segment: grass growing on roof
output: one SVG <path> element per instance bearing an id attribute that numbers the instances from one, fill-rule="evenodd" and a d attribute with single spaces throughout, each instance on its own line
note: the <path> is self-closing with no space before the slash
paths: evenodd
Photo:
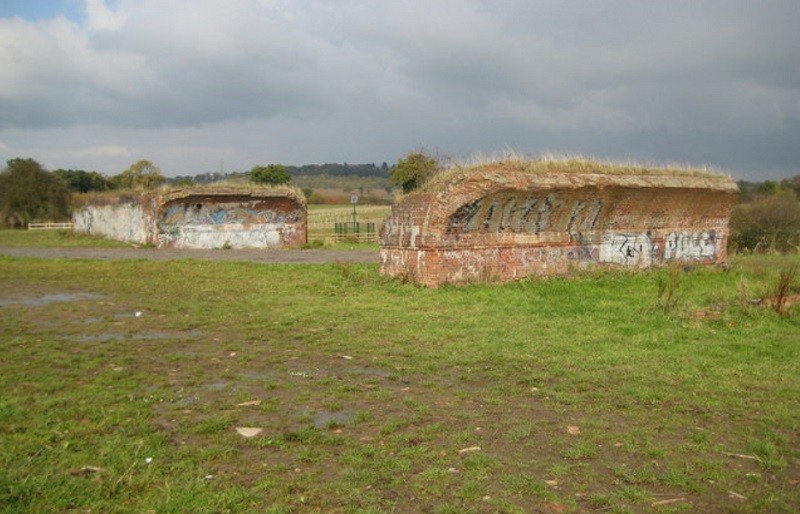
<path id="1" fill-rule="evenodd" d="M 572 174 L 630 175 L 677 177 L 701 177 L 711 180 L 729 181 L 729 175 L 714 168 L 672 164 L 668 165 L 644 164 L 632 162 L 619 162 L 579 156 L 545 154 L 538 158 L 512 153 L 489 157 L 480 155 L 459 162 L 455 161 L 447 164 L 423 184 L 421 191 L 438 192 L 451 182 L 479 171 L 500 171 L 539 174 L 559 173 Z"/>

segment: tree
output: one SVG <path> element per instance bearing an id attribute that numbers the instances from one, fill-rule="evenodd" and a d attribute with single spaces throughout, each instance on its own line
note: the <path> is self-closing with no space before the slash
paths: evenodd
<path id="1" fill-rule="evenodd" d="M 111 188 L 110 180 L 103 175 L 95 171 L 88 172 L 83 170 L 61 169 L 57 169 L 52 172 L 64 181 L 71 191 L 84 193 L 91 191 L 103 191 Z"/>
<path id="2" fill-rule="evenodd" d="M 277 164 L 270 164 L 266 166 L 255 165 L 250 171 L 250 181 L 257 184 L 274 185 L 288 184 L 291 180 L 290 176 L 283 165 Z"/>
<path id="3" fill-rule="evenodd" d="M 402 187 L 403 193 L 408 193 L 418 188 L 435 172 L 438 167 L 437 161 L 423 152 L 414 152 L 409 154 L 404 158 L 400 159 L 390 173 L 390 180 L 395 184 Z"/>
<path id="4" fill-rule="evenodd" d="M 111 178 L 113 184 L 116 189 L 127 189 L 146 190 L 153 189 L 166 182 L 166 178 L 162 175 L 161 170 L 148 160 L 139 160 L 131 165 L 128 169 Z"/>
<path id="5" fill-rule="evenodd" d="M 0 174 L 0 224 L 11 228 L 25 227 L 27 223 L 38 220 L 56 221 L 68 218 L 70 214 L 70 193 L 65 183 L 59 177 L 44 169 L 36 160 L 17 158 L 7 161 L 7 168 Z"/>

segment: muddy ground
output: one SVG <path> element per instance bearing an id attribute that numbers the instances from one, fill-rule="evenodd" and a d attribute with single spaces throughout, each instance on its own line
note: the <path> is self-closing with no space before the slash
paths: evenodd
<path id="1" fill-rule="evenodd" d="M 317 250 L 313 249 L 303 250 L 224 250 L 220 249 L 200 250 L 177 249 L 125 248 L 10 248 L 0 247 L 0 255 L 19 257 L 68 259 L 92 259 L 107 260 L 126 259 L 171 260 L 187 259 L 229 261 L 246 261 L 270 263 L 300 263 L 317 264 L 339 262 L 366 263 L 379 263 L 379 252 L 372 250 Z"/>

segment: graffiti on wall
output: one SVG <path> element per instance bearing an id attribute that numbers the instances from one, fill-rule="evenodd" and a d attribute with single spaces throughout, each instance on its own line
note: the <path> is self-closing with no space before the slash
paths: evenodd
<path id="1" fill-rule="evenodd" d="M 564 202 L 553 193 L 546 196 L 522 196 L 484 197 L 464 205 L 457 209 L 449 220 L 446 232 L 450 234 L 463 233 L 519 233 L 538 234 L 545 231 L 579 231 L 592 230 L 595 226 L 602 210 L 602 201 L 598 199 L 582 200 L 573 201 L 567 217 L 563 219 L 558 227 L 552 226 L 551 218 L 556 209 L 564 208 Z"/>
<path id="2" fill-rule="evenodd" d="M 637 234 L 629 234 L 611 233 L 609 234 L 604 234 L 599 250 L 599 261 L 603 263 L 611 263 L 634 267 L 649 267 L 652 263 L 652 257 L 654 248 L 648 235 L 643 233 Z"/>
<path id="3" fill-rule="evenodd" d="M 210 248 L 229 247 L 233 248 L 274 247 L 280 246 L 283 238 L 292 234 L 297 230 L 296 224 L 304 219 L 304 213 L 301 208 L 285 209 L 273 208 L 254 202 L 247 203 L 235 202 L 217 202 L 201 203 L 183 202 L 169 206 L 161 216 L 158 226 L 158 240 L 160 246 L 171 246 L 181 248 Z"/>
<path id="4" fill-rule="evenodd" d="M 715 230 L 710 231 L 694 232 L 683 231 L 670 233 L 665 240 L 665 248 L 664 261 L 679 260 L 704 260 L 715 259 L 717 254 L 717 247 L 718 239 Z"/>
<path id="5" fill-rule="evenodd" d="M 272 224 L 294 223 L 302 219 L 303 211 L 299 209 L 295 209 L 289 212 L 283 212 L 273 209 L 260 208 L 230 203 L 194 203 L 192 204 L 179 204 L 170 206 L 163 215 L 161 222 L 168 225 L 220 225 L 241 224 L 245 225 L 274 223 Z"/>

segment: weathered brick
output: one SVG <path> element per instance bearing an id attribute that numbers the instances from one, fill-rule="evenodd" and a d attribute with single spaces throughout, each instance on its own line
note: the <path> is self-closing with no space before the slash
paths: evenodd
<path id="1" fill-rule="evenodd" d="M 437 192 L 411 193 L 395 205 L 381 232 L 381 273 L 400 276 L 428 286 L 475 281 L 507 281 L 531 275 L 563 274 L 593 266 L 645 267 L 679 263 L 717 264 L 725 262 L 730 213 L 736 200 L 737 187 L 730 178 L 716 176 L 618 175 L 568 173 L 534 174 L 498 169 L 480 169 Z"/>

